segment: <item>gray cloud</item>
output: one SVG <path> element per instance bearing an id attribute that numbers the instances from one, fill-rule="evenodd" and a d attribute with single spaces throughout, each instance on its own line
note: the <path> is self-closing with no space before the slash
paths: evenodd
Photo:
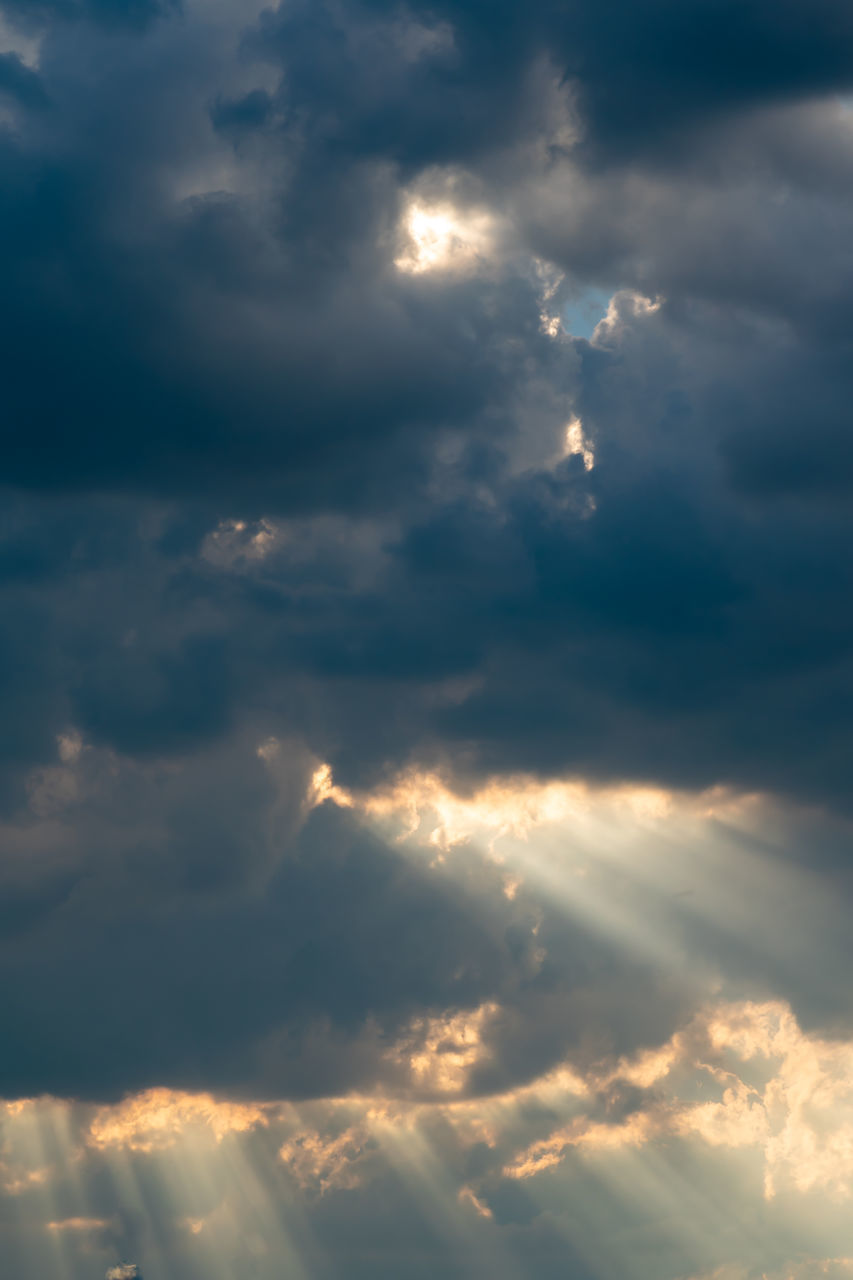
<path id="1" fill-rule="evenodd" d="M 299 1103 L 360 1093 L 421 1101 L 439 1086 L 414 1081 L 405 1053 L 439 1057 L 457 1019 L 482 1018 L 461 1091 L 472 1099 L 519 1087 L 554 1069 L 662 1044 L 712 990 L 789 1000 L 802 1028 L 849 1028 L 849 772 L 853 668 L 849 315 L 853 28 L 841 3 L 559 4 L 326 2 L 260 6 L 4 2 L 0 62 L 0 339 L 4 436 L 0 560 L 2 735 L 0 739 L 2 1094 L 102 1101 L 157 1087 Z M 560 1215 L 567 1185 L 606 1239 L 580 1159 L 535 1193 L 502 1173 L 503 1150 L 459 1143 L 435 1121 L 432 1187 L 354 1144 L 376 1181 L 317 1193 L 303 1215 L 331 1246 L 312 1276 L 482 1274 L 495 1231 L 506 1276 L 600 1275 L 583 1230 Z M 432 770 L 465 796 L 491 776 L 765 794 L 758 831 L 741 815 L 638 839 L 634 862 L 603 844 L 580 880 L 548 884 L 525 863 L 518 884 L 477 842 L 449 851 L 329 802 L 307 812 L 312 773 L 323 760 L 340 786 L 371 790 L 410 770 Z M 152 1152 L 133 1154 L 140 1192 L 116 1205 L 109 1159 L 93 1164 L 85 1214 L 69 1180 L 50 1207 L 28 1183 L 32 1258 L 46 1275 L 63 1240 L 72 1280 L 128 1255 L 165 1280 L 202 1280 L 193 1226 L 228 1197 L 199 1176 L 182 1218 L 169 1209 Z M 239 1205 L 247 1231 L 220 1265 L 260 1280 L 301 1227 L 271 1134 L 258 1128 L 239 1148 L 278 1208 Z M 741 1280 L 795 1256 L 783 1242 L 729 1277 L 724 1249 L 654 1258 L 643 1275 Z M 597 1102 L 596 1123 L 632 1116 L 641 1103 L 628 1086 Z M 552 1132 L 547 1106 L 532 1105 L 518 1122 L 527 1143 Z M 438 262 L 417 263 L 412 207 L 425 214 Z M 681 1152 L 673 1164 L 712 1198 L 717 1174 Z M 589 337 L 571 333 L 572 317 L 600 304 L 601 322 Z M 453 1201 L 449 1237 L 429 1215 L 436 1197 Z M 627 1222 L 610 1189 L 607 1212 Z"/>

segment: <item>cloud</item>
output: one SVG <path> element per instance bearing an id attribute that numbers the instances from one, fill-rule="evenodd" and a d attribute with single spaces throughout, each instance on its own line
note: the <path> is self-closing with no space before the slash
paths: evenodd
<path id="1" fill-rule="evenodd" d="M 846 1268 L 837 1212 L 850 1187 L 849 897 L 851 698 L 849 235 L 853 21 L 841 0 L 587 4 L 299 0 L 276 6 L 137 0 L 0 0 L 0 338 L 4 451 L 0 521 L 0 837 L 1 1093 L 11 1099 L 0 1147 L 0 1252 L 9 1274 L 65 1275 L 153 1275 L 456 1276 L 748 1277 Z M 784 1217 L 795 1203 L 821 1217 L 822 1245 Z M 7 1258 L 6 1224 L 14 1210 L 27 1248 Z M 695 1223 L 691 1249 L 671 1243 L 673 1220 Z M 751 1188 L 742 1215 L 731 1188 Z"/>
<path id="2" fill-rule="evenodd" d="M 524 1180 L 556 1167 L 572 1152 L 597 1152 L 624 1147 L 641 1147 L 671 1135 L 697 1137 L 715 1148 L 758 1148 L 764 1156 L 764 1196 L 772 1200 L 783 1187 L 804 1194 L 817 1190 L 845 1202 L 853 1192 L 850 1102 L 853 1085 L 853 1060 L 849 1041 L 832 1041 L 804 1034 L 784 1003 L 744 1003 L 710 1008 L 662 1049 L 659 1068 L 648 1076 L 625 1061 L 600 1077 L 597 1087 L 603 1090 L 619 1080 L 652 1089 L 649 1105 L 632 1108 L 627 1116 L 607 1123 L 584 1115 L 520 1153 L 504 1171 L 511 1177 Z M 686 1085 L 691 1070 L 702 1073 L 719 1098 L 694 1102 L 679 1097 L 679 1076 Z M 741 1077 L 751 1074 L 741 1064 L 757 1067 L 764 1077 L 759 1085 Z"/>
<path id="3" fill-rule="evenodd" d="M 18 25 L 25 30 L 31 30 L 50 23 L 86 20 L 113 26 L 129 25 L 133 28 L 138 29 L 155 17 L 165 15 L 176 10 L 178 6 L 177 0 L 34 0 L 33 4 L 20 0 L 4 0 L 1 9 L 13 25 Z"/>
<path id="4" fill-rule="evenodd" d="M 85 1140 L 96 1148 L 125 1147 L 135 1151 L 149 1152 L 170 1145 L 192 1125 L 199 1124 L 208 1128 L 216 1141 L 233 1132 L 243 1132 L 268 1122 L 262 1108 L 238 1104 L 220 1103 L 208 1095 L 178 1095 L 166 1090 L 153 1090 L 145 1094 L 139 1095 L 111 1108 L 103 1108 L 94 1115 Z"/>
<path id="5" fill-rule="evenodd" d="M 256 1256 L 263 1276 L 274 1273 L 276 1255 L 248 1245 L 241 1205 L 247 1198 L 262 1223 L 268 1212 L 300 1213 L 323 1238 L 336 1227 L 325 1265 L 340 1266 L 359 1240 L 370 1235 L 381 1242 L 370 1256 L 383 1274 L 393 1275 L 398 1240 L 414 1233 L 437 1257 L 462 1247 L 480 1258 L 519 1247 L 536 1275 L 555 1275 L 543 1237 L 578 1199 L 595 1199 L 588 1230 L 575 1229 L 576 1246 L 598 1275 L 601 1221 L 621 1220 L 627 1201 L 661 1232 L 667 1275 L 739 1280 L 758 1276 L 752 1257 L 771 1275 L 845 1275 L 850 1261 L 839 1251 L 827 1259 L 808 1249 L 817 1230 L 829 1247 L 844 1240 L 852 1179 L 839 1155 L 847 1138 L 852 1042 L 805 1033 L 784 1002 L 714 1001 L 687 1017 L 669 1040 L 628 1055 L 600 1054 L 578 1071 L 565 1065 L 522 1086 L 486 1097 L 435 1096 L 412 1103 L 384 1092 L 252 1108 L 189 1095 L 140 1096 L 109 1107 L 59 1105 L 43 1100 L 5 1109 L 8 1152 L 18 1158 L 28 1150 L 24 1135 L 37 1128 L 56 1134 L 54 1194 L 68 1169 L 92 1185 L 99 1218 L 48 1224 L 48 1235 L 74 1241 L 100 1237 L 126 1246 L 129 1227 L 112 1220 L 129 1172 L 144 1180 L 159 1219 L 159 1240 L 168 1239 L 189 1268 L 220 1252 L 233 1259 Z M 706 1215 L 672 1247 L 671 1212 L 706 1201 Z M 135 1250 L 144 1260 L 153 1243 L 150 1224 L 139 1230 Z M 735 1185 L 742 1209 L 731 1215 L 724 1190 Z M 17 1206 L 24 1219 L 34 1210 L 35 1188 Z M 620 1259 L 630 1257 L 631 1238 L 612 1245 Z M 704 1232 L 720 1213 L 721 1228 Z"/>
<path id="6" fill-rule="evenodd" d="M 50 105 L 38 120 L 22 98 L 5 150 L 8 329 L 4 396 L 13 439 L 6 478 L 20 489 L 8 565 L 20 741 L 15 755 L 45 764 L 63 716 L 112 749 L 166 753 L 226 735 L 246 704 L 285 702 L 295 731 L 346 780 L 376 781 L 391 763 L 447 761 L 456 771 L 570 773 L 699 788 L 721 783 L 846 805 L 847 722 L 829 712 L 847 699 L 845 511 L 851 468 L 845 423 L 843 213 L 849 195 L 848 122 L 835 98 L 848 23 L 836 5 L 822 4 L 800 36 L 798 8 L 781 34 L 757 2 L 738 15 L 706 15 L 714 36 L 706 80 L 684 71 L 707 45 L 700 19 L 650 4 L 633 58 L 579 6 L 540 13 L 521 31 L 508 11 L 487 31 L 474 7 L 386 13 L 373 5 L 286 6 L 236 33 L 233 15 L 164 19 L 143 33 L 59 25 L 27 81 Z M 560 306 L 583 284 L 605 285 L 612 302 L 590 343 L 559 328 Z M 690 158 L 649 157 L 650 122 L 690 133 Z M 461 270 L 400 270 L 427 243 Z M 755 56 L 749 77 L 721 39 L 732 22 Z M 70 562 L 62 530 L 87 526 L 88 552 Z M 551 290 L 552 331 L 542 327 L 544 263 Z M 65 285 L 40 267 L 50 244 Z M 656 90 L 628 93 L 640 66 Z M 98 619 L 78 605 L 88 591 L 99 602 Z M 20 590 L 40 564 L 41 588 Z M 140 495 L 121 513 L 114 495 Z"/>
<path id="7" fill-rule="evenodd" d="M 827 963 L 842 976 L 850 956 L 844 906 L 798 861 L 799 838 L 787 813 L 725 793 L 688 797 L 640 789 L 504 778 L 463 796 L 433 775 L 407 774 L 383 789 L 347 792 L 297 745 L 247 731 L 226 749 L 145 760 L 119 756 L 69 732 L 60 739 L 55 765 L 32 772 L 26 819 L 6 825 L 4 944 L 18 974 L 1 1010 L 19 1051 L 4 1059 L 2 1089 L 6 1096 L 67 1095 L 112 1102 L 126 1092 L 143 1093 L 139 1144 L 153 1144 L 190 1119 L 171 1096 L 208 1095 L 240 1103 L 383 1091 L 410 1100 L 506 1092 L 603 1042 L 624 1054 L 671 1033 L 683 1010 L 719 982 L 753 981 L 790 1000 L 809 1021 L 850 1017 L 848 987 L 827 977 Z M 772 928 L 798 902 L 798 934 Z M 777 845 L 757 850 L 757 830 L 768 836 L 774 822 L 781 826 Z M 760 919 L 750 905 L 759 891 L 768 914 Z M 811 946 L 820 933 L 824 962 L 816 966 Z M 109 1114 L 109 1126 L 129 1126 L 129 1116 Z"/>

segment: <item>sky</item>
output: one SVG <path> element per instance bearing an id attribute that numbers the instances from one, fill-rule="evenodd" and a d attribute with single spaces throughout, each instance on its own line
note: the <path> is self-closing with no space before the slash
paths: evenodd
<path id="1" fill-rule="evenodd" d="M 853 745 L 853 8 L 842 0 L 219 0 L 0 0 L 0 687 L 0 1276 L 26 1280 L 853 1280 L 853 803 L 849 778 Z"/>

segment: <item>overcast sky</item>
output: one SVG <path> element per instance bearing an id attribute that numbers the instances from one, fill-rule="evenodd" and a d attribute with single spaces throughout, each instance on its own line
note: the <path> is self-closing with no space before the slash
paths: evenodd
<path id="1" fill-rule="evenodd" d="M 853 1280 L 853 790 L 853 6 L 833 0 L 282 0 L 0 0 L 0 1100 L 0 1274 L 14 1280 Z"/>

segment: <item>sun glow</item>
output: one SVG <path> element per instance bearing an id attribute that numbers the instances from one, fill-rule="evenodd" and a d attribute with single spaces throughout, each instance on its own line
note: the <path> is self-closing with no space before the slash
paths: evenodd
<path id="1" fill-rule="evenodd" d="M 459 1093 L 464 1086 L 470 1070 L 485 1057 L 483 1034 L 486 1027 L 499 1011 L 498 1003 L 490 1001 L 471 1011 L 463 1011 L 439 1017 L 414 1018 L 407 1035 L 389 1052 L 392 1060 L 404 1066 L 417 1090 L 446 1094 Z"/>
<path id="2" fill-rule="evenodd" d="M 222 1280 L 244 1272 L 273 1280 L 283 1266 L 297 1279 L 321 1272 L 309 1214 L 338 1195 L 361 1196 L 390 1177 L 471 1264 L 516 1280 L 498 1241 L 507 1186 L 535 1207 L 560 1210 L 586 1169 L 613 1200 L 663 1214 L 688 1206 L 702 1240 L 720 1233 L 719 1213 L 698 1188 L 684 1187 L 679 1153 L 702 1153 L 704 1161 L 741 1161 L 763 1206 L 802 1204 L 804 1221 L 816 1202 L 843 1206 L 853 1195 L 853 1043 L 808 1033 L 784 1001 L 728 999 L 720 975 L 702 960 L 701 930 L 752 941 L 767 955 L 796 941 L 776 927 L 787 902 L 796 901 L 799 915 L 824 922 L 828 912 L 807 875 L 773 861 L 761 847 L 724 840 L 725 829 L 769 828 L 765 802 L 717 790 L 694 796 L 642 786 L 597 787 L 577 779 L 494 778 L 465 791 L 435 772 L 411 770 L 368 792 L 339 786 L 328 763 L 304 771 L 302 821 L 321 804 L 345 809 L 428 875 L 469 883 L 500 904 L 501 928 L 527 947 L 527 982 L 546 972 L 556 926 L 545 927 L 542 903 L 566 925 L 602 934 L 643 964 L 682 977 L 693 1001 L 673 1032 L 624 1054 L 598 1043 L 564 1048 L 545 1070 L 507 1083 L 492 1073 L 512 1037 L 527 1034 L 515 1025 L 511 990 L 465 1005 L 415 1014 L 391 1029 L 367 1028 L 375 1072 L 357 1093 L 262 1103 L 156 1088 L 102 1107 L 34 1099 L 3 1108 L 0 1180 L 18 1204 L 35 1206 L 42 1251 L 31 1271 L 77 1280 L 80 1258 L 115 1259 L 125 1214 L 144 1222 L 168 1204 L 176 1239 L 200 1273 Z M 634 1275 L 617 1249 L 608 1262 L 594 1205 L 583 1203 L 591 1224 L 584 1244 L 594 1268 Z M 169 1274 L 154 1231 L 140 1253 L 123 1247 L 117 1257 L 139 1256 L 143 1275 Z M 270 738 L 254 748 L 266 766 L 286 767 L 286 746 Z M 93 1167 L 114 1193 L 92 1197 Z"/>
<path id="3" fill-rule="evenodd" d="M 831 1041 L 804 1033 L 786 1003 L 779 1001 L 759 1003 L 747 1001 L 710 1006 L 656 1053 L 659 1069 L 649 1077 L 626 1064 L 609 1074 L 590 1081 L 598 1093 L 614 1080 L 641 1081 L 644 1091 L 666 1079 L 668 1087 L 650 1092 L 648 1105 L 638 1108 L 623 1123 L 603 1124 L 582 1115 L 521 1153 L 504 1171 L 511 1177 L 525 1180 L 560 1164 L 572 1149 L 600 1150 L 625 1145 L 636 1147 L 670 1136 L 697 1138 L 710 1146 L 731 1149 L 752 1148 L 764 1154 L 764 1198 L 772 1200 L 781 1186 L 803 1194 L 817 1190 L 843 1202 L 853 1197 L 853 1041 Z M 716 1098 L 696 1103 L 681 1095 L 686 1082 L 699 1073 Z M 764 1082 L 751 1084 L 737 1072 L 757 1063 L 764 1068 Z"/>
<path id="4" fill-rule="evenodd" d="M 447 202 L 429 205 L 415 199 L 410 205 L 403 220 L 405 248 L 395 260 L 396 269 L 406 274 L 415 275 L 439 271 L 471 271 L 487 256 L 494 243 L 495 220 L 487 211 L 473 209 L 462 212 Z"/>
<path id="5" fill-rule="evenodd" d="M 575 417 L 568 423 L 565 432 L 564 457 L 576 455 L 581 457 L 586 471 L 591 471 L 595 464 L 595 453 L 591 442 L 585 435 L 582 423 L 579 418 Z"/>
<path id="6" fill-rule="evenodd" d="M 432 1079 L 433 1097 L 407 1102 L 384 1093 L 256 1106 L 155 1090 L 72 1122 L 70 1106 L 42 1099 L 3 1107 L 5 1160 L 39 1165 L 50 1152 L 50 1178 L 27 1193 L 43 1199 L 45 1240 L 54 1248 L 55 1274 L 72 1276 L 68 1259 L 95 1253 L 121 1229 L 119 1219 L 86 1206 L 82 1171 L 91 1160 L 106 1160 L 125 1209 L 144 1215 L 149 1211 L 150 1181 L 155 1175 L 190 1248 L 202 1250 L 206 1274 L 227 1280 L 235 1240 L 253 1241 L 250 1252 L 273 1272 L 283 1257 L 295 1276 L 311 1275 L 315 1248 L 295 1199 L 276 1206 L 270 1176 L 249 1152 L 253 1134 L 268 1135 L 286 1183 L 310 1201 L 338 1192 L 356 1192 L 391 1168 L 426 1213 L 473 1258 L 498 1247 L 476 1233 L 495 1229 L 497 1178 L 524 1187 L 545 1206 L 571 1171 L 590 1162 L 612 1196 L 690 1198 L 671 1162 L 673 1143 L 723 1153 L 754 1153 L 763 1164 L 765 1204 L 780 1195 L 847 1202 L 853 1193 L 853 1042 L 828 1040 L 803 1031 L 786 1002 L 712 1001 L 664 1043 L 618 1058 L 603 1056 L 580 1070 L 568 1062 L 522 1086 L 488 1097 L 459 1097 L 466 1070 L 481 1051 L 482 1032 L 496 1011 L 491 1007 L 414 1027 L 397 1047 L 419 1073 L 419 1053 L 446 1056 L 450 1077 Z M 71 1201 L 59 1200 L 51 1187 L 70 1177 L 77 1189 Z M 637 1092 L 627 1111 L 611 1110 L 626 1085 Z M 532 1142 L 524 1137 L 532 1121 L 547 1130 Z M 705 1205 L 706 1229 L 714 1234 L 714 1205 Z M 72 1205 L 73 1212 L 57 1213 L 59 1203 Z M 480 1151 L 473 1165 L 465 1156 Z"/>
<path id="7" fill-rule="evenodd" d="M 416 836 L 424 843 L 444 851 L 486 833 L 491 846 L 503 835 L 525 841 L 536 827 L 583 819 L 607 808 L 637 818 L 666 818 L 676 804 L 676 795 L 654 787 L 628 786 L 594 788 L 580 780 L 543 782 L 527 777 L 493 779 L 469 793 L 453 790 L 441 776 L 432 772 L 410 771 L 369 792 L 351 792 L 335 785 L 329 765 L 321 765 L 313 775 L 311 797 L 314 805 L 331 799 L 336 804 L 354 807 L 373 818 L 398 820 L 402 828 L 400 839 Z M 722 808 L 726 800 L 718 794 L 717 807 Z M 709 793 L 702 803 L 708 805 Z"/>
<path id="8" fill-rule="evenodd" d="M 258 1106 L 218 1101 L 208 1094 L 177 1093 L 166 1089 L 153 1089 L 126 1099 L 120 1104 L 100 1108 L 93 1117 L 87 1135 L 87 1142 L 98 1149 L 118 1146 L 141 1152 L 150 1152 L 170 1146 L 175 1138 L 191 1126 L 201 1126 L 219 1143 L 229 1133 L 243 1133 L 257 1126 L 268 1124 L 266 1111 Z"/>

